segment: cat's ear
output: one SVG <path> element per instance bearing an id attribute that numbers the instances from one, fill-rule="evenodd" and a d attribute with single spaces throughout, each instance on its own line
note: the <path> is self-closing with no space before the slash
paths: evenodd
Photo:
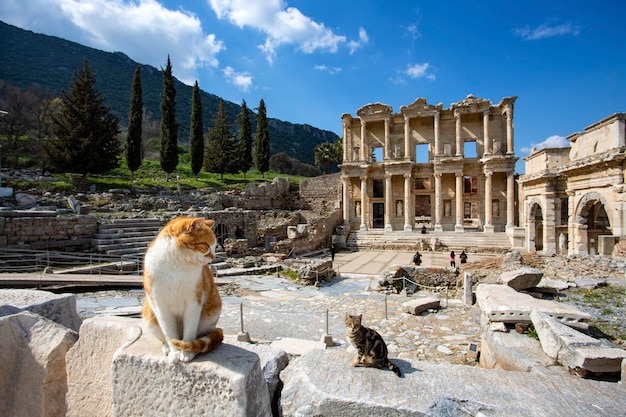
<path id="1" fill-rule="evenodd" d="M 212 219 L 207 219 L 209 220 L 205 220 L 205 224 L 209 227 L 211 228 L 215 225 L 215 221 Z"/>
<path id="2" fill-rule="evenodd" d="M 191 233 L 200 229 L 201 229 L 204 223 L 204 219 L 200 218 L 196 218 L 190 223 L 189 224 L 186 233 Z"/>

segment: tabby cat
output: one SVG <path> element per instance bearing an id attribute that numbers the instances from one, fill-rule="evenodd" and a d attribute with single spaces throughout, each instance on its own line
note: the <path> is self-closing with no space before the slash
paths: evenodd
<path id="1" fill-rule="evenodd" d="M 163 351 L 171 363 L 191 361 L 198 353 L 210 352 L 223 342 L 223 330 L 216 327 L 221 312 L 222 302 L 209 265 L 215 258 L 216 237 L 212 229 L 215 221 L 182 216 L 173 219 L 167 223 L 150 244 L 145 255 L 143 283 L 146 294 L 142 315 L 147 327 L 163 344 Z"/>
<path id="2" fill-rule="evenodd" d="M 357 349 L 357 357 L 352 362 L 352 366 L 362 366 L 379 368 L 386 367 L 392 371 L 401 378 L 401 372 L 399 367 L 388 360 L 388 350 L 385 342 L 380 334 L 374 330 L 363 326 L 362 323 L 362 315 L 351 315 L 346 313 L 345 319 L 346 329 L 346 335 L 349 341 Z"/>

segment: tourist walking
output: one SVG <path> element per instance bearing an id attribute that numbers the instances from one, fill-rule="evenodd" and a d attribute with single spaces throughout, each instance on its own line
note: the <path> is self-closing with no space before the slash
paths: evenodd
<path id="1" fill-rule="evenodd" d="M 450 253 L 450 266 L 452 267 L 456 267 L 455 258 L 455 253 L 456 252 L 452 251 Z"/>
<path id="2" fill-rule="evenodd" d="M 461 254 L 459 255 L 461 264 L 463 264 L 467 263 L 467 259 L 468 259 L 466 252 L 463 250 Z"/>
<path id="3" fill-rule="evenodd" d="M 424 224 L 421 229 L 421 234 L 426 234 L 426 228 Z"/>
<path id="4" fill-rule="evenodd" d="M 414 255 L 412 260 L 413 262 L 416 266 L 420 266 L 421 264 L 421 255 L 418 250 Z"/>
<path id="5" fill-rule="evenodd" d="M 334 243 L 331 243 L 330 247 L 331 261 L 332 263 L 334 260 L 335 255 L 336 251 L 336 248 Z"/>

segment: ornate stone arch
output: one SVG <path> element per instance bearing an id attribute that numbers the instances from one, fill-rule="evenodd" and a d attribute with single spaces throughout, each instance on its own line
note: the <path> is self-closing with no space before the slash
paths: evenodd
<path id="1" fill-rule="evenodd" d="M 541 209 L 542 213 L 546 212 L 545 211 L 544 203 L 537 197 L 533 197 L 527 204 L 526 217 L 526 221 L 534 220 L 535 219 L 537 207 Z"/>
<path id="2" fill-rule="evenodd" d="M 605 209 L 609 207 L 606 201 L 602 196 L 602 195 L 594 191 L 585 194 L 579 201 L 576 207 L 574 218 L 574 223 L 583 225 L 587 224 L 588 214 L 589 216 L 590 209 L 598 200 Z M 608 217 L 610 223 L 612 218 Z"/>
<path id="3" fill-rule="evenodd" d="M 576 205 L 573 219 L 570 224 L 570 228 L 573 233 L 574 243 L 573 249 L 575 253 L 582 254 L 597 253 L 598 249 L 598 240 L 600 235 L 612 233 L 612 220 L 607 210 L 610 206 L 600 193 L 594 191 L 590 191 L 581 198 Z M 603 212 L 606 216 L 606 232 L 601 228 L 590 227 L 590 219 L 592 227 L 598 220 L 598 214 Z M 591 220 L 589 216 L 595 216 Z"/>

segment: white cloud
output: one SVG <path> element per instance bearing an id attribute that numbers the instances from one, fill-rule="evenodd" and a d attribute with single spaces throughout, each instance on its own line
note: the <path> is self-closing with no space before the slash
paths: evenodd
<path id="1" fill-rule="evenodd" d="M 277 48 L 284 44 L 296 45 L 298 49 L 306 53 L 312 53 L 319 50 L 334 53 L 338 50 L 340 44 L 346 43 L 346 38 L 335 34 L 332 30 L 325 27 L 323 23 L 316 22 L 309 17 L 302 14 L 297 8 L 289 7 L 281 0 L 208 0 L 211 7 L 219 19 L 224 19 L 241 28 L 247 26 L 262 31 L 266 36 L 266 41 L 258 47 L 264 52 L 268 62 L 272 63 L 276 55 Z M 359 42 L 363 42 L 361 37 Z"/>
<path id="2" fill-rule="evenodd" d="M 235 71 L 232 67 L 228 66 L 224 68 L 223 72 L 229 83 L 236 85 L 240 90 L 247 92 L 252 84 L 253 78 L 249 73 L 245 72 L 239 72 Z"/>
<path id="3" fill-rule="evenodd" d="M 422 64 L 418 64 L 408 65 L 406 71 L 405 69 L 404 74 L 411 78 L 426 78 L 430 80 L 434 80 L 435 78 L 434 74 L 428 72 L 430 65 L 429 63 L 424 63 Z"/>
<path id="4" fill-rule="evenodd" d="M 333 75 L 338 73 L 341 72 L 342 68 L 338 67 L 329 67 L 325 65 L 317 65 L 313 67 L 315 70 L 328 72 L 329 74 Z"/>
<path id="5" fill-rule="evenodd" d="M 364 28 L 361 27 L 359 30 L 359 40 L 357 41 L 352 40 L 347 43 L 347 45 L 350 51 L 350 54 L 352 54 L 358 49 L 362 47 L 369 42 L 369 37 L 367 33 Z"/>
<path id="6" fill-rule="evenodd" d="M 191 84 L 197 79 L 197 72 L 200 67 L 218 67 L 217 54 L 224 49 L 223 43 L 216 39 L 215 35 L 204 33 L 199 19 L 193 14 L 182 9 L 176 10 L 169 10 L 156 0 L 32 0 L 25 2 L 21 0 L 10 0 L 10 7 L 0 12 L 0 18 L 8 23 L 32 30 L 61 37 L 93 47 L 109 51 L 121 51 L 137 62 L 152 65 L 158 68 L 164 67 L 167 61 L 167 55 L 171 57 L 174 76 L 186 83 Z M 14 10 L 19 13 L 11 15 Z"/>
<path id="7" fill-rule="evenodd" d="M 577 35 L 581 32 L 579 27 L 570 23 L 566 23 L 555 25 L 551 25 L 544 23 L 535 28 L 526 27 L 513 29 L 513 33 L 518 36 L 519 36 L 525 40 L 536 40 L 567 35 Z"/>
<path id="8" fill-rule="evenodd" d="M 521 153 L 530 155 L 532 152 L 547 148 L 557 148 L 570 147 L 570 141 L 565 137 L 558 135 L 552 135 L 547 138 L 543 141 L 538 143 L 533 143 L 530 148 L 526 147 L 522 148 Z"/>

